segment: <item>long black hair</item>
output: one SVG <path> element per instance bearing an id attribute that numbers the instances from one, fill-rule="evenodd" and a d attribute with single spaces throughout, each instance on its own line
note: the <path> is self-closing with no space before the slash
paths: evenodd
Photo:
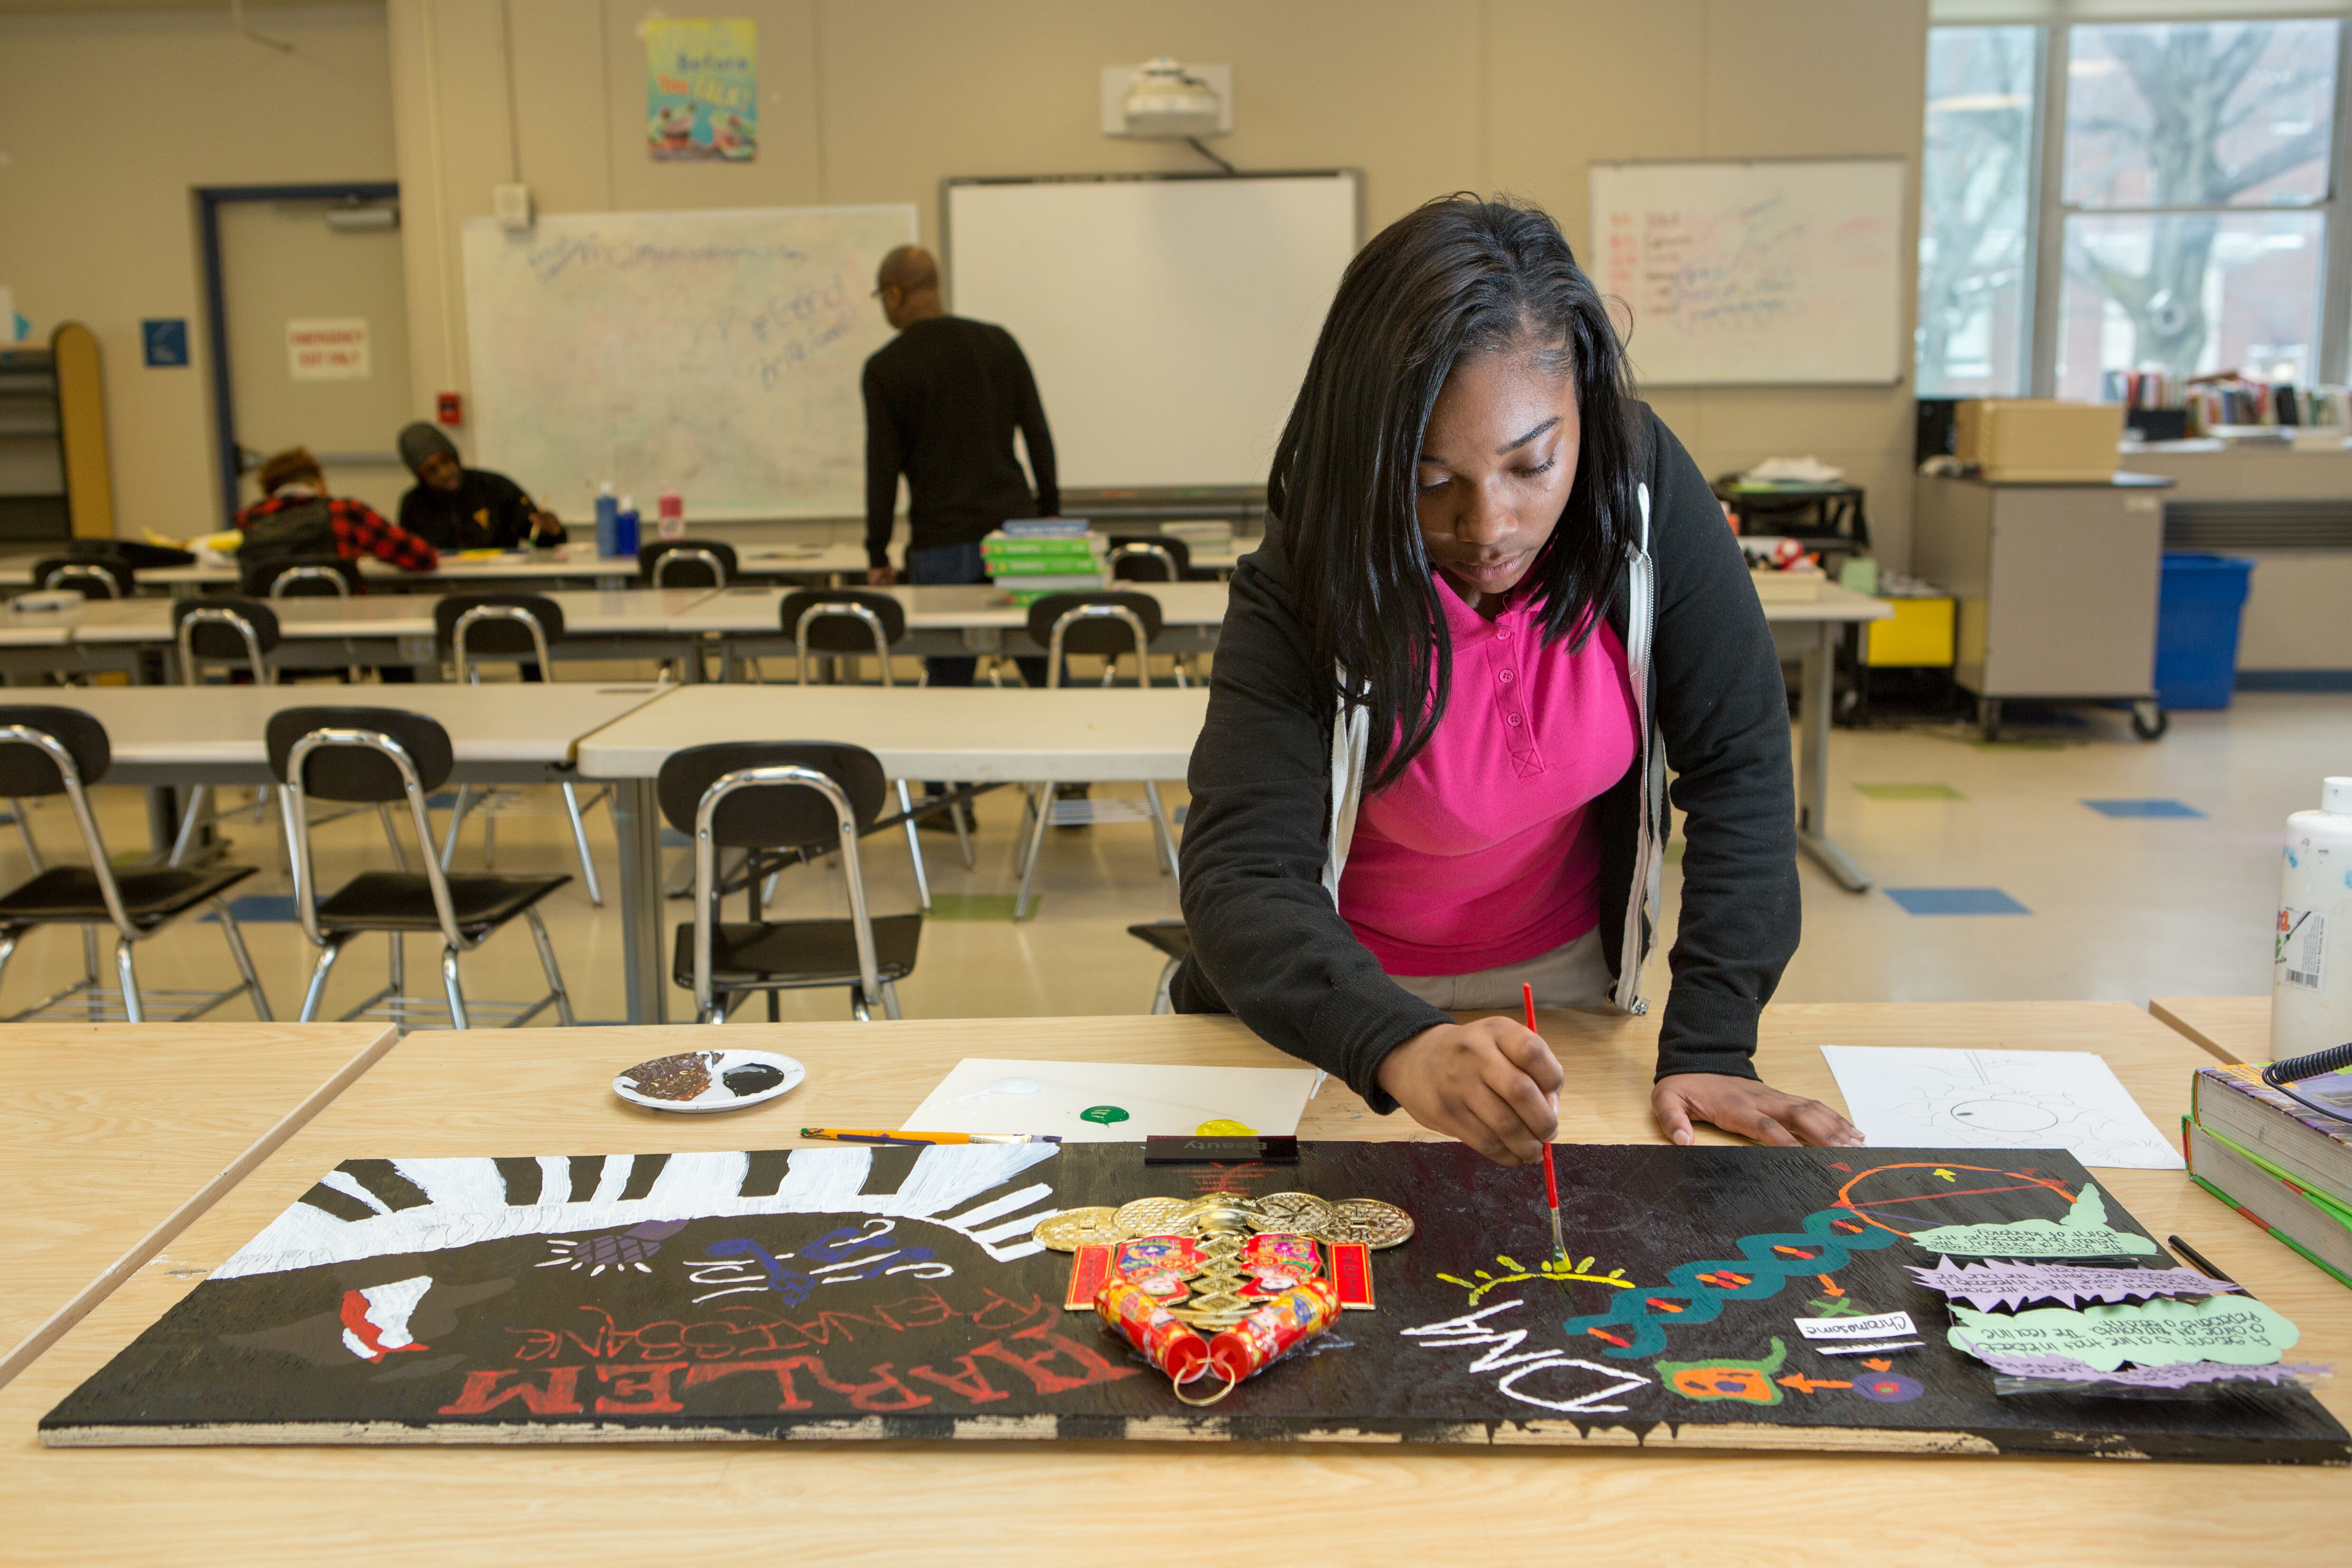
<path id="1" fill-rule="evenodd" d="M 1383 230 L 1357 255 L 1343 275 L 1274 459 L 1268 484 L 1268 508 L 1296 571 L 1297 604 L 1318 669 L 1334 673 L 1333 701 L 1369 709 L 1370 789 L 1393 781 L 1428 742 L 1446 705 L 1451 678 L 1450 640 L 1414 510 L 1418 454 L 1435 398 L 1459 359 L 1519 348 L 1564 349 L 1576 388 L 1582 435 L 1573 485 L 1558 527 L 1526 579 L 1543 596 L 1542 637 L 1589 637 L 1624 555 L 1637 510 L 1637 428 L 1623 356 L 1601 296 L 1579 265 L 1554 219 L 1531 205 L 1460 194 L 1427 203 Z"/>

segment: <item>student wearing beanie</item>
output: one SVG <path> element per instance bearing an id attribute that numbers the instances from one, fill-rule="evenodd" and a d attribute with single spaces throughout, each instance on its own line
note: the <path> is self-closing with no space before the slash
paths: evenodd
<path id="1" fill-rule="evenodd" d="M 551 546 L 564 542 L 567 533 L 554 514 L 541 508 L 513 480 L 497 472 L 464 467 L 453 442 L 432 423 L 418 421 L 406 426 L 397 437 L 400 456 L 419 482 L 404 494 L 400 510 L 400 525 L 445 551 L 517 548 L 526 544 Z"/>
<path id="2" fill-rule="evenodd" d="M 389 521 L 362 500 L 328 495 L 321 465 L 307 448 L 298 447 L 278 452 L 265 461 L 257 476 L 264 498 L 238 511 L 234 524 L 248 537 L 240 557 L 334 553 L 350 561 L 370 554 L 406 572 L 432 572 L 438 564 L 434 545 L 414 532 Z"/>

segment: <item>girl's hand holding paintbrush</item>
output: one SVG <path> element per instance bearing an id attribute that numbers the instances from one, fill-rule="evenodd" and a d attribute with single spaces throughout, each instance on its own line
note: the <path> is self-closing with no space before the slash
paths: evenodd
<path id="1" fill-rule="evenodd" d="M 1434 1026 L 1413 1036 L 1391 1051 L 1377 1069 L 1377 1081 L 1421 1126 L 1462 1141 L 1497 1163 L 1513 1166 L 1537 1163 L 1558 1131 L 1558 1102 L 1565 1075 L 1558 1059 L 1538 1035 L 1510 1017 L 1489 1016 L 1468 1023 Z"/>

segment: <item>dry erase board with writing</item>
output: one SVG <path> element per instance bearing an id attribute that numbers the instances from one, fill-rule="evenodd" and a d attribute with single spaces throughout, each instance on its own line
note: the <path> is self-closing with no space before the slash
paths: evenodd
<path id="1" fill-rule="evenodd" d="M 2169 1399 L 2068 1392 L 2000 1396 L 1989 1369 L 1946 1342 L 1951 1313 L 1906 1266 L 1937 1262 L 1912 1234 L 1948 1224 L 2048 1223 L 2083 1197 L 2088 1174 L 2065 1152 L 1569 1145 L 1560 1149 L 1561 1197 L 1579 1267 L 1566 1282 L 1539 1274 L 1549 1243 L 1538 1169 L 1500 1170 L 1454 1142 L 1305 1142 L 1297 1164 L 1146 1166 L 1138 1144 L 834 1148 L 740 1152 L 346 1161 L 42 1420 L 42 1440 L 58 1446 L 221 1443 L 540 1443 L 757 1439 L 1326 1440 L 1438 1444 L 2055 1455 L 2344 1464 L 2347 1433 L 2303 1387 L 2236 1384 Z M 1060 1210 L 1220 1193 L 1378 1199 L 1407 1209 L 1417 1230 L 1369 1258 L 1373 1300 L 1207 1409 L 1191 1409 L 1087 1310 L 1068 1310 L 1073 1255 L 1043 1250 L 1031 1231 Z M 1865 1360 L 1836 1353 L 1845 1327 L 1907 1341 Z M 2145 1236 L 2120 1204 L 2106 1203 L 2098 1241 Z M 1918 1331 L 1887 1330 L 1881 1315 L 1901 1312 Z"/>
<path id="2" fill-rule="evenodd" d="M 506 472 L 563 515 L 583 516 L 595 484 L 609 480 L 649 511 L 659 490 L 678 489 L 692 517 L 844 516 L 864 510 L 862 364 L 891 334 L 871 294 L 875 271 L 887 250 L 916 238 L 914 207 L 898 205 L 552 216 L 515 232 L 485 218 L 467 222 L 464 235 L 467 329 L 477 419 L 476 462 Z"/>
<path id="3" fill-rule="evenodd" d="M 1023 345 L 1037 379 L 1066 486 L 1262 485 L 1339 280 L 1359 243 L 1360 181 L 1347 172 L 1214 177 L 1081 176 L 949 182 L 944 234 L 954 310 L 1006 326 Z"/>
<path id="4" fill-rule="evenodd" d="M 1906 166 L 1897 160 L 1789 160 L 1711 163 L 1597 163 L 1589 166 L 1591 214 L 1589 268 L 1603 291 L 1621 302 L 1620 323 L 1630 314 L 1629 351 L 1639 382 L 1646 385 L 1895 383 L 1904 373 L 1903 308 Z"/>

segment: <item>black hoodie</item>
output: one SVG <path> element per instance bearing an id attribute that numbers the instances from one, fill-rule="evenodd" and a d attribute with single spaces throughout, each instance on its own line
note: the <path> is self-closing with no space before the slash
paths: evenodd
<path id="1" fill-rule="evenodd" d="M 1787 698 L 1770 632 L 1721 508 L 1680 443 L 1646 406 L 1639 407 L 1648 510 L 1646 557 L 1622 568 L 1607 612 L 1627 651 L 1649 727 L 1647 793 L 1642 759 L 1601 800 L 1600 931 L 1621 1004 L 1643 1009 L 1636 982 L 1651 937 L 1647 889 L 1663 859 L 1665 818 L 1656 785 L 1673 769 L 1672 803 L 1685 814 L 1680 913 L 1657 1073 L 1708 1072 L 1752 1078 L 1758 1018 L 1799 940 L 1801 911 Z M 1307 634 L 1292 606 L 1290 568 L 1277 521 L 1261 547 L 1238 563 L 1217 649 L 1207 720 L 1192 756 L 1181 897 L 1194 951 L 1172 988 L 1179 1012 L 1230 1011 L 1273 1045 L 1333 1072 L 1383 1114 L 1396 1107 L 1375 1080 L 1387 1052 L 1423 1029 L 1453 1020 L 1390 981 L 1340 916 L 1325 879 L 1333 833 L 1336 766 L 1332 674 L 1316 670 Z"/>

